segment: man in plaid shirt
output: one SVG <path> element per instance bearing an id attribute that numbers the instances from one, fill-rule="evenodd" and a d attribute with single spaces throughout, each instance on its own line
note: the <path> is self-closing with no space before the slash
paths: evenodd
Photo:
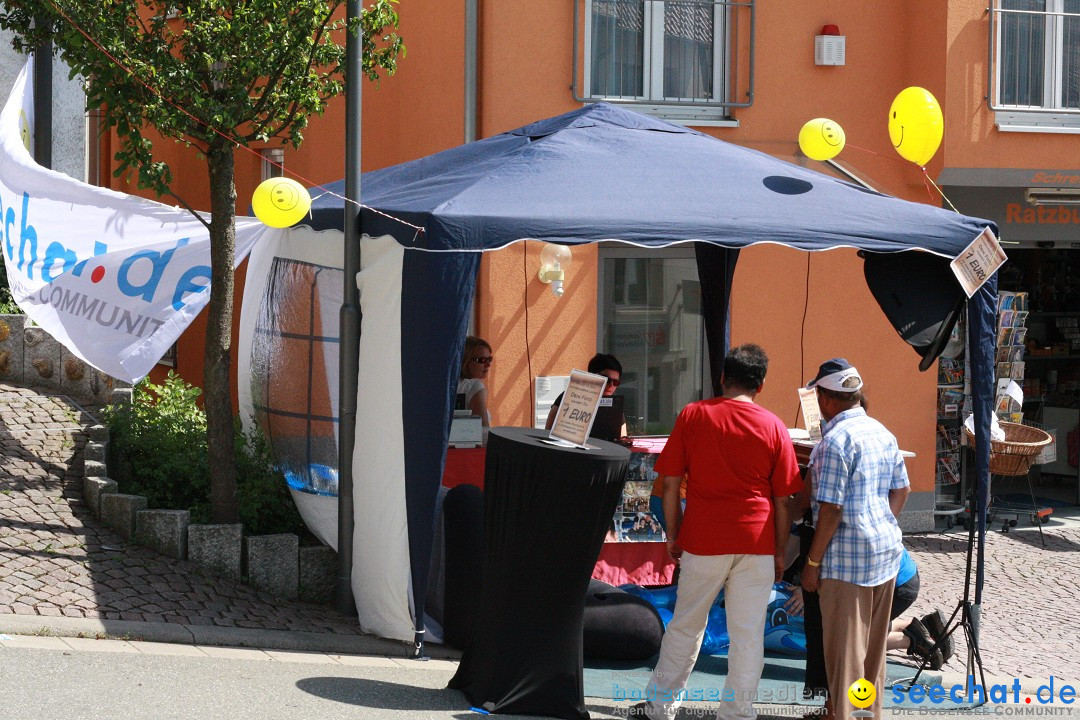
<path id="1" fill-rule="evenodd" d="M 866 415 L 860 404 L 863 382 L 857 370 L 841 357 L 822 363 L 815 379 L 806 386 L 816 389 L 821 414 L 823 438 L 810 457 L 815 534 L 800 581 L 805 591 L 819 592 L 823 629 L 823 642 L 832 716 L 846 720 L 854 709 L 847 695 L 850 685 L 862 677 L 875 685 L 877 695 L 873 705 L 867 709 L 880 717 L 885 678 L 885 654 L 894 584 L 902 552 L 902 538 L 897 519 L 909 493 L 909 480 L 895 437 L 880 423 Z"/>

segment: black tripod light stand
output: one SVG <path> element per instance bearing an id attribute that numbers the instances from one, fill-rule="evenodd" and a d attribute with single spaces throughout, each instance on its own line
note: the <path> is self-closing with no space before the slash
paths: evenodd
<path id="1" fill-rule="evenodd" d="M 968 652 L 966 665 L 965 696 L 974 691 L 970 685 L 974 682 L 977 669 L 979 682 L 984 690 L 976 707 L 986 703 L 985 693 L 986 681 L 978 643 L 978 620 L 973 611 L 977 604 L 972 602 L 972 575 L 976 541 L 985 530 L 985 510 L 982 505 L 983 500 L 977 479 L 972 485 L 969 500 L 970 515 L 967 526 L 968 532 L 966 555 L 965 580 L 963 596 L 947 621 L 944 634 L 936 641 L 930 654 L 961 628 L 967 641 Z M 909 688 L 915 685 L 929 662 L 928 658 L 922 661 L 918 670 L 910 683 Z M 980 543 L 979 558 L 982 559 L 982 548 Z M 976 601 L 980 599 L 977 587 L 976 592 Z"/>

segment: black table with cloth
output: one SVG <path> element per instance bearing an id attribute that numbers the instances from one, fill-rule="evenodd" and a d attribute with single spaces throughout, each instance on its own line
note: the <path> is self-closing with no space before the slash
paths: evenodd
<path id="1" fill-rule="evenodd" d="M 591 574 L 621 495 L 630 453 L 621 445 L 589 438 L 592 449 L 564 448 L 545 443 L 547 431 L 504 427 L 489 430 L 485 475 L 483 580 L 471 636 L 449 687 L 463 691 L 473 705 L 497 713 L 548 715 L 563 718 L 589 718 L 584 705 L 582 642 L 584 605 Z"/>

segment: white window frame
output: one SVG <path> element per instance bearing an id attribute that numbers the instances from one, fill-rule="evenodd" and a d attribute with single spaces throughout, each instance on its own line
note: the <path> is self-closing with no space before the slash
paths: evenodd
<path id="1" fill-rule="evenodd" d="M 593 0 L 585 0 L 584 29 L 584 96 L 593 100 L 633 101 L 635 110 L 652 115 L 689 124 L 705 126 L 737 126 L 738 122 L 731 118 L 725 102 L 728 94 L 727 74 L 731 39 L 728 18 L 730 11 L 721 1 L 713 5 L 713 97 L 710 101 L 694 98 L 666 97 L 664 93 L 664 13 L 667 0 L 644 0 L 642 65 L 644 94 L 637 96 L 614 96 L 594 93 L 591 85 L 593 57 L 592 36 Z"/>
<path id="2" fill-rule="evenodd" d="M 995 120 L 999 130 L 1013 132 L 1080 133 L 1080 108 L 1062 107 L 1063 79 L 1065 5 L 1063 0 L 1047 0 L 1046 11 L 1027 11 L 1044 15 L 1045 37 L 1042 62 L 1043 74 L 1043 93 L 1042 104 L 1037 106 L 1021 105 L 1007 105 L 1001 102 L 1002 67 L 1004 18 L 1012 11 L 1002 7 L 1002 0 L 994 0 L 993 12 L 997 15 L 993 25 L 992 103 L 991 107 L 995 112 Z"/>
<path id="3" fill-rule="evenodd" d="M 277 177 L 284 177 L 284 171 L 285 156 L 283 148 L 262 148 L 257 151 L 260 157 L 260 172 L 262 181 Z"/>

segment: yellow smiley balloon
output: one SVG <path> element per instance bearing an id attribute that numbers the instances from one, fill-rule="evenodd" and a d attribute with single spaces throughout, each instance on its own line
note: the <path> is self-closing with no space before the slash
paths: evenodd
<path id="1" fill-rule="evenodd" d="M 31 141 L 32 135 L 28 119 L 24 110 L 20 110 L 19 119 L 19 127 L 20 137 L 27 151 L 31 151 Z"/>
<path id="2" fill-rule="evenodd" d="M 864 709 L 873 704 L 876 696 L 876 691 L 874 685 L 865 679 L 861 678 L 851 685 L 848 690 L 848 697 L 852 704 L 857 708 Z"/>
<path id="3" fill-rule="evenodd" d="M 898 153 L 904 158 L 922 167 L 933 157 L 940 145 L 943 134 L 943 115 L 937 100 L 930 92 L 920 87 L 909 87 L 898 93 L 889 110 L 888 128 L 891 142 Z"/>
<path id="4" fill-rule="evenodd" d="M 815 118 L 804 124 L 799 133 L 798 140 L 800 148 L 805 155 L 814 160 L 823 161 L 831 159 L 840 153 L 845 146 L 846 138 L 844 131 L 838 123 L 827 118 Z"/>
<path id="5" fill-rule="evenodd" d="M 294 225 L 306 216 L 311 204 L 311 199 L 307 189 L 297 182 L 288 178 L 278 177 L 268 179 L 260 184 L 253 193 L 252 208 L 255 215 L 269 227 L 284 228 Z"/>

